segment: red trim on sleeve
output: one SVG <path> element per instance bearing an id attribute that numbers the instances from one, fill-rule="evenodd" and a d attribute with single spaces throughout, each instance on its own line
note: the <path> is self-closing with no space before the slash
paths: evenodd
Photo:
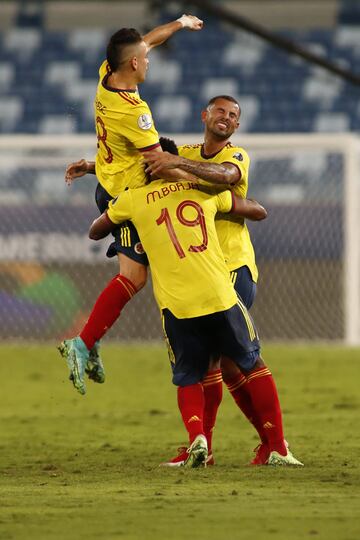
<path id="1" fill-rule="evenodd" d="M 142 151 L 150 151 L 156 148 L 161 146 L 159 142 L 158 142 L 154 144 L 146 147 L 140 148 L 137 150 Z"/>

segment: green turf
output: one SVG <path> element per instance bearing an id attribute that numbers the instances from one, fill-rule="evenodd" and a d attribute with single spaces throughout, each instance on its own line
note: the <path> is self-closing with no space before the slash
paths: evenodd
<path id="1" fill-rule="evenodd" d="M 84 398 L 76 392 L 67 379 L 65 364 L 54 348 L 42 346 L 2 346 L 0 350 L 1 407 L 0 412 L 0 539 L 150 539 L 193 539 L 296 540 L 311 538 L 322 540 L 358 540 L 360 536 L 359 390 L 360 352 L 333 347 L 264 347 L 264 357 L 276 377 L 283 407 L 286 435 L 296 456 L 307 464 L 302 470 L 247 467 L 256 439 L 252 430 L 241 416 L 225 390 L 214 439 L 215 467 L 204 470 L 172 470 L 157 468 L 158 463 L 171 456 L 185 439 L 176 404 L 176 394 L 171 382 L 165 351 L 162 346 L 134 347 L 104 346 L 103 355 L 107 371 L 107 382 L 103 385 L 88 384 L 88 393 Z"/>

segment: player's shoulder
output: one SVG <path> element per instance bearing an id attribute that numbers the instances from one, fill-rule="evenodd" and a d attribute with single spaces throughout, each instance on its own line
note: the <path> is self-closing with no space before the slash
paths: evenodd
<path id="1" fill-rule="evenodd" d="M 202 144 L 203 143 L 198 143 L 194 144 L 190 144 L 182 145 L 178 146 L 179 153 L 193 152 L 194 151 L 201 152 Z"/>
<path id="2" fill-rule="evenodd" d="M 122 104 L 130 109 L 144 109 L 149 110 L 147 103 L 143 100 L 141 98 L 137 92 L 135 92 L 124 90 L 118 90 L 117 93 L 119 96 L 121 100 Z"/>
<path id="3" fill-rule="evenodd" d="M 242 161 L 247 161 L 249 160 L 249 156 L 246 150 L 242 147 L 234 145 L 230 142 L 228 143 L 227 143 L 222 152 L 227 156 L 234 158 L 241 162 Z"/>

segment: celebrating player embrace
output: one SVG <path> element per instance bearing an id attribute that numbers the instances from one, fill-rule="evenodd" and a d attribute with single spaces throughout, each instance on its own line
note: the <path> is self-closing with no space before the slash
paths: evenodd
<path id="1" fill-rule="evenodd" d="M 163 325 L 173 371 L 173 382 L 178 388 L 178 403 L 184 425 L 189 435 L 189 447 L 183 465 L 190 467 L 205 466 L 208 455 L 208 446 L 204 428 L 204 395 L 202 382 L 208 370 L 211 356 L 224 355 L 246 374 L 248 390 L 256 414 L 263 426 L 268 426 L 269 464 L 303 465 L 290 453 L 284 440 L 281 413 L 276 390 L 272 375 L 260 357 L 260 346 L 257 332 L 251 317 L 240 297 L 236 294 L 218 239 L 215 226 L 215 216 L 217 212 L 258 220 L 266 218 L 266 210 L 256 202 L 241 198 L 229 190 L 221 191 L 192 181 L 171 183 L 165 180 L 155 180 L 149 184 L 136 190 L 129 190 L 109 204 L 109 209 L 93 223 L 90 229 L 90 237 L 96 240 L 105 237 L 117 224 L 130 219 L 137 229 L 149 259 L 155 296 L 163 317 Z"/>

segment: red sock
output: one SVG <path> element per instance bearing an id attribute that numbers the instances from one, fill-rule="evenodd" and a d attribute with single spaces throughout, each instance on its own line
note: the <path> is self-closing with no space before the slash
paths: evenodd
<path id="1" fill-rule="evenodd" d="M 89 350 L 94 346 L 95 342 L 102 338 L 102 337 L 113 324 L 119 316 L 124 306 L 137 292 L 136 288 L 131 281 L 119 274 L 111 280 L 99 296 L 87 321 L 80 335 L 81 338 Z"/>
<path id="2" fill-rule="evenodd" d="M 204 434 L 203 422 L 204 400 L 204 395 L 203 388 L 201 383 L 195 384 L 183 387 L 178 387 L 178 404 L 186 430 L 188 430 L 190 445 L 198 434 Z"/>
<path id="3" fill-rule="evenodd" d="M 253 370 L 247 377 L 247 388 L 250 394 L 254 409 L 261 421 L 262 426 L 265 430 L 270 450 L 275 450 L 281 454 L 286 455 L 287 451 L 284 440 L 281 410 L 277 390 L 271 373 L 266 366 Z"/>
<path id="4" fill-rule="evenodd" d="M 267 442 L 266 432 L 253 406 L 251 398 L 247 386 L 247 378 L 241 373 L 240 373 L 227 382 L 228 389 L 236 403 L 249 422 L 253 424 L 261 440 L 265 445 Z"/>
<path id="5" fill-rule="evenodd" d="M 218 409 L 221 403 L 223 391 L 221 369 L 216 369 L 208 373 L 204 379 L 202 384 L 203 384 L 205 404 L 204 409 L 204 428 L 205 434 L 208 444 L 208 450 L 210 454 L 212 446 L 212 437 Z"/>

